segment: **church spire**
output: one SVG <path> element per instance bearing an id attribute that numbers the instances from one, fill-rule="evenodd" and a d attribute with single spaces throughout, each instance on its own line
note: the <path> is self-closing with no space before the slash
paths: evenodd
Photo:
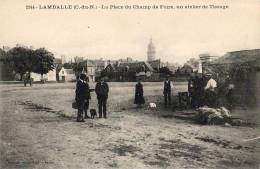
<path id="1" fill-rule="evenodd" d="M 148 61 L 152 61 L 155 60 L 155 56 L 156 50 L 155 52 L 155 47 L 152 41 L 152 35 L 150 38 L 150 43 L 148 45 L 147 55 L 147 59 Z"/>

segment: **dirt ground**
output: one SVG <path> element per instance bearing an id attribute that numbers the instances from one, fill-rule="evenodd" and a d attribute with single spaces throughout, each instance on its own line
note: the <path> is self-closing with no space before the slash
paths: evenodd
<path id="1" fill-rule="evenodd" d="M 75 83 L 56 84 L 38 84 L 31 87 L 24 87 L 20 84 L 11 85 L 1 85 L 1 128 L 1 143 L 0 147 L 1 155 L 0 167 L 4 169 L 101 169 L 113 168 L 132 169 L 182 168 L 237 168 L 244 169 L 251 168 L 260 169 L 260 140 L 245 141 L 260 136 L 259 124 L 254 120 L 255 125 L 245 126 L 209 126 L 197 124 L 193 118 L 194 110 L 180 110 L 162 107 L 162 83 L 144 83 L 144 91 L 146 102 L 153 102 L 157 103 L 157 108 L 152 110 L 146 105 L 138 110 L 133 104 L 134 90 L 134 83 L 109 83 L 110 87 L 108 106 L 108 119 L 88 119 L 83 123 L 75 123 L 76 111 L 71 108 L 71 104 L 75 96 Z M 180 91 L 186 91 L 186 84 L 174 84 L 173 95 Z M 96 96 L 92 92 L 91 108 L 97 108 Z M 243 117 L 249 117 L 253 120 L 255 116 L 259 116 L 259 111 L 252 115 L 247 114 Z M 233 116 L 241 116 L 241 113 L 234 112 Z M 94 83 L 89 85 L 94 88 Z"/>

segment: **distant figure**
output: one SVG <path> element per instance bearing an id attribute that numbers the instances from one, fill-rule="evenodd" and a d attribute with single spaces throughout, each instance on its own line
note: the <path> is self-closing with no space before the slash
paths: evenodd
<path id="1" fill-rule="evenodd" d="M 27 83 L 27 79 L 28 81 L 27 77 L 28 79 L 27 74 L 25 74 L 23 75 L 24 87 L 26 87 Z"/>
<path id="2" fill-rule="evenodd" d="M 212 107 L 214 107 L 212 108 L 216 107 L 217 101 L 217 93 L 216 95 L 217 82 L 213 79 L 211 74 L 208 74 L 206 75 L 209 80 L 208 80 L 206 85 L 204 89 L 205 89 L 205 102 L 207 106 Z"/>
<path id="3" fill-rule="evenodd" d="M 192 73 L 192 75 L 188 81 L 188 86 L 189 100 L 189 105 L 192 107 L 196 107 L 195 104 L 196 100 L 195 93 L 195 82 L 194 84 L 195 80 L 195 77 L 193 75 Z"/>
<path id="4" fill-rule="evenodd" d="M 87 97 L 84 102 L 84 112 L 85 116 L 84 117 L 85 119 L 89 118 L 88 113 L 87 114 L 89 107 L 89 100 L 91 100 L 91 93 L 90 95 L 91 90 L 92 90 L 94 89 L 90 89 L 89 86 L 88 82 L 88 78 L 86 75 L 86 79 L 84 81 L 87 87 L 87 95 L 86 93 Z"/>
<path id="5" fill-rule="evenodd" d="M 167 76 L 164 82 L 164 88 L 163 92 L 164 96 L 165 107 L 168 107 L 166 106 L 171 105 L 171 82 Z"/>
<path id="6" fill-rule="evenodd" d="M 32 85 L 32 80 L 30 74 L 31 73 L 27 73 L 23 76 L 24 84 L 25 88 L 28 82 L 29 83 L 31 87 Z"/>
<path id="7" fill-rule="evenodd" d="M 135 97 L 134 104 L 137 104 L 138 107 L 142 107 L 140 106 L 145 103 L 145 100 L 143 94 L 143 84 L 142 86 L 141 81 L 142 80 L 138 79 L 138 83 L 136 84 L 135 91 Z"/>
<path id="8" fill-rule="evenodd" d="M 206 103 L 206 97 L 205 99 L 206 92 L 205 88 L 207 84 L 208 80 L 208 76 L 207 78 L 206 75 L 203 74 L 202 77 L 198 77 L 197 88 L 197 90 L 198 94 L 197 92 L 198 102 L 198 107 L 201 107 L 205 105 Z"/>
<path id="9" fill-rule="evenodd" d="M 75 90 L 76 95 L 75 99 L 77 104 L 78 110 L 77 118 L 77 122 L 84 122 L 83 113 L 83 109 L 85 112 L 85 116 L 87 119 L 87 110 L 89 105 L 90 93 L 89 86 L 87 82 L 86 81 L 87 78 L 85 74 L 81 74 L 78 81 L 77 80 L 76 88 L 76 92 Z"/>
<path id="10" fill-rule="evenodd" d="M 106 106 L 108 97 L 109 90 L 109 86 L 108 85 L 104 80 L 104 78 L 100 78 L 102 79 L 96 84 L 95 91 L 97 96 L 98 102 L 98 108 L 99 118 L 102 118 L 102 116 L 105 118 L 107 118 Z"/>
<path id="11" fill-rule="evenodd" d="M 200 107 L 204 105 L 204 96 L 205 94 L 204 89 L 206 81 L 204 77 L 199 77 L 197 73 L 194 78 L 194 107 L 196 108 Z"/>
<path id="12" fill-rule="evenodd" d="M 226 95 L 226 97 L 228 105 L 228 109 L 231 111 L 232 111 L 234 104 L 234 85 L 232 84 L 231 83 L 228 87 L 228 91 Z"/>
<path id="13" fill-rule="evenodd" d="M 230 111 L 232 111 L 234 102 L 234 89 L 235 87 L 230 77 L 228 77 L 226 81 L 227 85 L 227 92 L 226 94 L 227 106 Z"/>

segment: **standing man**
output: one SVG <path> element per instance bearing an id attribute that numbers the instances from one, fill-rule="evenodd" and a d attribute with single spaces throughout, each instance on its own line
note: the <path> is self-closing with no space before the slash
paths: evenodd
<path id="1" fill-rule="evenodd" d="M 25 88 L 28 82 L 30 85 L 31 87 L 32 85 L 32 79 L 30 73 L 31 72 L 28 72 L 24 74 L 26 75 L 23 76 L 24 84 Z"/>
<path id="2" fill-rule="evenodd" d="M 87 116 L 87 110 L 86 110 L 88 107 L 90 96 L 90 92 L 88 83 L 86 83 L 86 80 L 87 78 L 85 74 L 81 74 L 78 81 L 77 82 L 76 89 L 75 94 L 76 92 L 76 97 L 75 99 L 77 104 L 78 110 L 77 118 L 77 122 L 84 122 L 83 114 L 83 110 L 85 110 L 85 116 Z"/>
<path id="3" fill-rule="evenodd" d="M 194 83 L 195 81 L 194 74 L 192 74 L 188 81 L 188 86 L 189 100 L 189 104 L 191 107 L 195 107 L 195 83 Z"/>
<path id="4" fill-rule="evenodd" d="M 105 118 L 107 118 L 106 113 L 106 107 L 108 96 L 109 91 L 109 87 L 107 83 L 104 80 L 104 78 L 100 78 L 102 79 L 96 84 L 95 91 L 97 96 L 98 102 L 98 106 L 99 118 L 102 118 L 102 116 Z"/>
<path id="5" fill-rule="evenodd" d="M 208 78 L 205 74 L 202 74 L 202 76 L 198 78 L 198 85 L 197 83 L 198 89 L 198 107 L 200 107 L 206 105 L 207 100 L 206 99 L 206 93 L 205 86 L 206 86 L 209 79 Z"/>
<path id="6" fill-rule="evenodd" d="M 163 91 L 165 103 L 165 107 L 167 107 L 167 105 L 171 105 L 171 80 L 170 82 L 169 77 L 166 77 L 165 81 L 164 82 L 164 91 Z"/>
<path id="7" fill-rule="evenodd" d="M 203 83 L 203 77 L 201 77 L 197 74 L 196 73 L 194 80 L 194 107 L 197 108 L 203 106 L 204 96 L 204 87 L 205 85 Z"/>
<path id="8" fill-rule="evenodd" d="M 209 79 L 207 82 L 205 89 L 204 87 L 205 91 L 205 101 L 207 106 L 212 107 L 214 107 L 212 108 L 216 107 L 217 103 L 217 95 L 216 93 L 217 83 L 213 78 L 211 74 L 207 74 L 207 78 Z"/>
<path id="9" fill-rule="evenodd" d="M 25 73 L 22 78 L 23 78 L 24 83 L 24 87 L 26 87 L 28 80 L 28 78 L 27 73 Z"/>
<path id="10" fill-rule="evenodd" d="M 230 111 L 232 111 L 234 102 L 234 86 L 235 88 L 233 81 L 232 83 L 232 79 L 228 76 L 226 80 L 227 92 L 226 94 L 227 106 Z"/>
<path id="11" fill-rule="evenodd" d="M 31 87 L 32 85 L 33 78 L 32 80 L 31 76 L 31 73 L 29 71 L 28 76 L 28 80 L 30 84 Z"/>
<path id="12" fill-rule="evenodd" d="M 87 112 L 89 108 L 89 100 L 91 100 L 91 96 L 90 92 L 94 90 L 92 89 L 90 89 L 88 82 L 89 81 L 87 75 L 86 78 L 84 81 L 85 85 L 86 83 L 87 91 L 86 96 L 87 96 L 84 102 L 84 112 L 85 116 L 84 117 L 85 119 L 90 117 L 88 115 Z"/>

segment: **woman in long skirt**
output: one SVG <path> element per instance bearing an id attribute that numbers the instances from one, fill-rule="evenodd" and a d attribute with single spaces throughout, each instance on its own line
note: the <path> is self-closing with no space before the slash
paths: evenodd
<path id="1" fill-rule="evenodd" d="M 134 104 L 137 104 L 138 107 L 142 107 L 140 106 L 145 103 L 144 97 L 143 94 L 143 84 L 142 86 L 141 81 L 139 78 L 137 85 L 136 83 L 135 93 L 135 97 Z"/>

